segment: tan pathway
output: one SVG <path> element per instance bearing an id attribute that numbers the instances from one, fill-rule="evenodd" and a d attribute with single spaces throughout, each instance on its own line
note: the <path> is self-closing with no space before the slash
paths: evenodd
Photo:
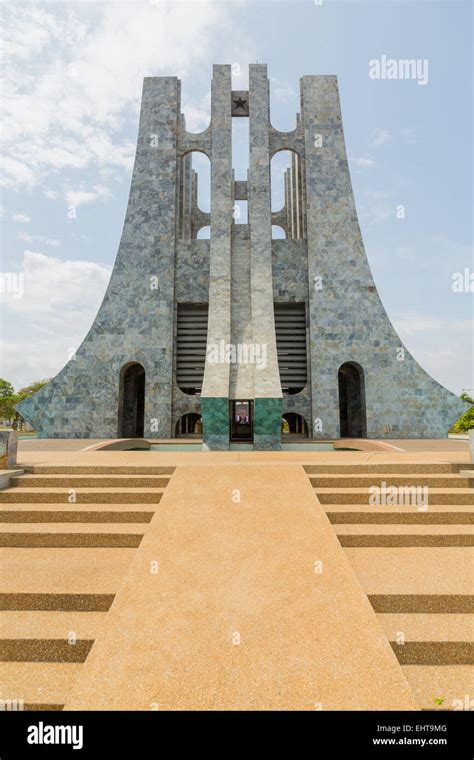
<path id="1" fill-rule="evenodd" d="M 88 657 L 70 691 L 65 709 L 378 709 L 419 709 L 395 656 L 304 471 L 300 464 L 251 464 L 240 460 L 238 465 L 228 463 L 177 467 L 142 541 Z"/>

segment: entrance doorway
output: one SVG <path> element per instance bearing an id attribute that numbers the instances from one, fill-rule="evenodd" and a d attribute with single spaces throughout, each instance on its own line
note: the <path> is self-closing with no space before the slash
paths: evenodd
<path id="1" fill-rule="evenodd" d="M 303 416 L 297 413 L 287 412 L 282 416 L 282 435 L 303 437 L 307 438 L 309 434 L 308 430 L 308 426 Z"/>
<path id="2" fill-rule="evenodd" d="M 253 401 L 232 400 L 230 403 L 230 441 L 253 442 Z"/>
<path id="3" fill-rule="evenodd" d="M 123 438 L 144 437 L 144 413 L 145 391 L 145 369 L 140 363 L 131 363 L 124 366 L 121 371 L 120 378 L 119 405 L 119 416 L 118 435 Z"/>
<path id="4" fill-rule="evenodd" d="M 354 362 L 347 362 L 340 366 L 338 374 L 339 398 L 340 426 L 340 434 L 341 438 L 346 437 L 363 438 L 367 437 L 364 373 L 362 367 Z"/>

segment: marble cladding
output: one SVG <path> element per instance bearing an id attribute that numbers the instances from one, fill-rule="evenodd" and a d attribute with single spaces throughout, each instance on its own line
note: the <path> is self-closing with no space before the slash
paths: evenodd
<path id="1" fill-rule="evenodd" d="M 441 438 L 468 406 L 429 376 L 403 346 L 380 301 L 367 260 L 357 218 L 345 148 L 337 80 L 334 76 L 304 76 L 301 81 L 301 109 L 295 130 L 282 134 L 269 123 L 268 79 L 265 65 L 251 64 L 249 92 L 232 93 L 230 65 L 213 67 L 211 125 L 200 134 L 187 133 L 180 109 L 180 83 L 176 77 L 151 77 L 144 80 L 136 156 L 122 237 L 108 288 L 94 323 L 76 354 L 47 386 L 17 407 L 42 437 L 113 438 L 118 434 L 119 376 L 124 365 L 138 361 L 145 369 L 145 437 L 173 437 L 178 417 L 189 412 L 203 413 L 205 446 L 212 449 L 229 448 L 229 397 L 240 395 L 255 400 L 255 448 L 279 448 L 281 413 L 296 412 L 304 416 L 315 438 L 339 437 L 338 368 L 346 361 L 356 362 L 364 371 L 368 438 Z M 209 303 L 208 341 L 266 343 L 268 355 L 267 371 L 238 372 L 227 364 L 206 364 L 202 398 L 181 393 L 175 382 L 175 311 L 177 303 Z M 308 326 L 308 386 L 300 393 L 282 398 L 277 365 L 273 302 L 306 302 Z M 302 226 L 306 239 L 271 240 L 270 161 L 275 152 L 285 149 L 298 151 L 301 174 Z M 250 168 L 247 182 L 234 183 L 231 162 L 232 97 L 248 98 L 250 129 Z M 211 158 L 211 240 L 193 240 L 194 233 L 210 219 L 195 209 L 195 180 L 187 153 L 199 149 Z M 249 197 L 249 225 L 234 225 L 232 219 L 233 197 Z M 287 207 L 272 217 L 284 221 Z M 179 195 L 184 182 L 191 192 Z M 185 206 L 190 205 L 191 224 Z"/>
<path id="2" fill-rule="evenodd" d="M 249 68 L 249 99 L 250 103 L 249 130 L 249 187 L 250 267 L 251 290 L 252 337 L 254 343 L 260 346 L 266 346 L 267 362 L 265 372 L 254 372 L 254 398 L 281 398 L 282 394 L 278 368 L 273 303 L 270 177 L 269 124 L 269 84 L 266 64 L 251 64 Z"/>

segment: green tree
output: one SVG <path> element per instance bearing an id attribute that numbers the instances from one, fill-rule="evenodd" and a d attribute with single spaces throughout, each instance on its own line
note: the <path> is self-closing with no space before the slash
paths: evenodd
<path id="1" fill-rule="evenodd" d="M 9 425 L 16 416 L 15 405 L 19 400 L 15 394 L 13 386 L 10 382 L 0 377 L 0 417 L 8 421 Z"/>
<path id="2" fill-rule="evenodd" d="M 49 379 L 45 379 L 43 380 L 34 382 L 16 392 L 19 397 L 21 401 L 22 400 L 36 393 L 49 382 Z"/>
<path id="3" fill-rule="evenodd" d="M 15 393 L 13 386 L 10 382 L 4 379 L 0 378 L 0 419 L 5 420 L 16 429 L 19 425 L 21 431 L 24 421 L 20 413 L 16 411 L 16 405 L 26 398 L 37 392 L 45 385 L 49 382 L 49 379 L 34 382 L 27 386 L 21 389 Z"/>
<path id="4" fill-rule="evenodd" d="M 453 427 L 453 432 L 467 432 L 471 429 L 474 429 L 474 399 L 467 394 L 468 393 L 463 392 L 460 397 L 464 401 L 468 402 L 472 405 L 458 420 Z"/>
<path id="5" fill-rule="evenodd" d="M 2 378 L 0 378 L 0 398 L 3 398 L 14 395 L 14 389 L 11 383 L 8 381 Z"/>

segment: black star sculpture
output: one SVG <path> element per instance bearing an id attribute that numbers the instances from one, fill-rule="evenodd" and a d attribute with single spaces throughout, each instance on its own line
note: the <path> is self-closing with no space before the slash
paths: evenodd
<path id="1" fill-rule="evenodd" d="M 242 99 L 240 96 L 238 99 L 234 99 L 233 101 L 236 107 L 237 108 L 241 108 L 245 110 L 245 108 L 247 101 Z"/>

